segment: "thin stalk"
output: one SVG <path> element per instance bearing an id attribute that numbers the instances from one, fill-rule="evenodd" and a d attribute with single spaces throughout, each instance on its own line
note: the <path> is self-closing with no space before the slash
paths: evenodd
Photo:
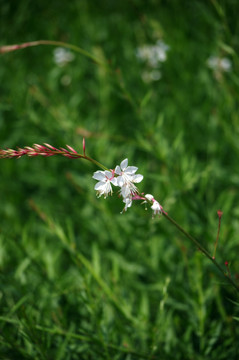
<path id="1" fill-rule="evenodd" d="M 164 212 L 162 212 L 163 216 L 169 221 L 182 233 L 195 244 L 198 249 L 213 263 L 224 276 L 231 285 L 239 292 L 239 288 L 232 278 L 227 276 L 227 275 L 223 269 L 219 264 L 208 252 L 198 241 L 185 230 L 173 219 L 167 214 Z"/>
<path id="2" fill-rule="evenodd" d="M 93 163 L 104 170 L 110 170 L 102 164 L 95 160 L 85 155 L 83 156 L 82 157 L 82 158 L 89 161 Z"/>
<path id="3" fill-rule="evenodd" d="M 26 43 L 10 45 L 0 47 L 0 53 L 4 53 L 17 50 L 22 49 L 29 47 L 33 47 L 41 45 L 46 45 L 61 46 L 70 49 L 83 55 L 89 58 L 99 65 L 109 68 L 108 64 L 100 60 L 93 55 L 87 51 L 75 45 L 67 43 L 61 41 L 43 40 L 37 40 L 39 41 L 26 42 Z"/>

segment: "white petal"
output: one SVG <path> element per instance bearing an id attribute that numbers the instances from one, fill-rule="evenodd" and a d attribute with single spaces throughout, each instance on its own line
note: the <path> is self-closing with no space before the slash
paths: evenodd
<path id="1" fill-rule="evenodd" d="M 160 204 L 156 201 L 154 201 L 153 206 L 152 204 L 151 209 L 155 212 L 153 213 L 157 214 L 161 213 L 161 208 Z"/>
<path id="2" fill-rule="evenodd" d="M 121 194 L 124 199 L 128 198 L 131 194 L 131 192 L 128 186 L 123 186 L 121 189 Z"/>
<path id="3" fill-rule="evenodd" d="M 128 165 L 128 159 L 127 158 L 125 159 L 121 162 L 120 166 L 123 172 L 127 167 Z"/>
<path id="4" fill-rule="evenodd" d="M 105 172 L 103 171 L 97 170 L 99 171 L 94 172 L 93 178 L 97 180 L 101 180 L 100 181 L 104 179 L 105 179 Z"/>
<path id="5" fill-rule="evenodd" d="M 135 173 L 138 169 L 138 168 L 134 166 L 131 166 L 127 167 L 125 171 L 126 173 L 131 175 L 135 174 Z"/>
<path id="6" fill-rule="evenodd" d="M 109 194 L 107 193 L 112 193 L 112 190 L 111 183 L 108 181 L 106 184 L 104 191 L 104 194 L 107 195 Z"/>
<path id="7" fill-rule="evenodd" d="M 127 211 L 127 208 L 130 207 L 131 207 L 132 203 L 132 199 L 131 198 L 127 198 L 122 201 L 126 204 L 125 205 L 124 208 L 121 213 L 121 214 L 126 211 Z"/>
<path id="8" fill-rule="evenodd" d="M 123 200 L 123 201 L 126 205 L 124 206 L 127 208 L 132 206 L 132 198 L 128 197 Z"/>
<path id="9" fill-rule="evenodd" d="M 123 186 L 125 182 L 123 177 L 122 176 L 118 176 L 117 179 L 117 185 L 121 187 Z"/>
<path id="10" fill-rule="evenodd" d="M 111 182 L 114 186 L 118 186 L 117 178 L 114 177 L 114 178 L 110 180 Z"/>
<path id="11" fill-rule="evenodd" d="M 119 166 L 117 165 L 115 169 L 115 173 L 119 175 L 121 174 L 121 170 Z"/>
<path id="12" fill-rule="evenodd" d="M 153 210 L 156 210 L 160 209 L 159 206 L 158 202 L 156 200 L 151 207 Z"/>
<path id="13" fill-rule="evenodd" d="M 98 184 L 97 182 L 94 188 L 94 189 L 98 191 L 98 190 L 102 190 L 106 187 L 107 183 L 103 182 L 98 182 Z"/>
<path id="14" fill-rule="evenodd" d="M 139 174 L 135 175 L 134 174 L 133 181 L 133 182 L 138 183 L 142 181 L 143 179 L 143 175 Z"/>
<path id="15" fill-rule="evenodd" d="M 109 180 L 112 176 L 112 173 L 109 171 L 107 170 L 103 173 L 105 173 L 105 178 L 106 176 Z"/>
<path id="16" fill-rule="evenodd" d="M 152 201 L 154 199 L 153 195 L 149 194 L 146 194 L 145 197 L 148 201 Z"/>

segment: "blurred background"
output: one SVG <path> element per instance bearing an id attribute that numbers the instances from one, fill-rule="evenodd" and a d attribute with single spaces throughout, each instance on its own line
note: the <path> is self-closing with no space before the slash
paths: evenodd
<path id="1" fill-rule="evenodd" d="M 82 153 L 82 140 L 85 136 L 87 154 L 112 169 L 127 157 L 130 165 L 137 166 L 144 179 L 139 185 L 140 191 L 152 194 L 178 223 L 198 239 L 212 255 L 217 233 L 218 219 L 217 210 L 223 210 L 221 230 L 216 259 L 223 266 L 227 260 L 232 278 L 238 282 L 239 275 L 238 242 L 239 214 L 238 195 L 239 121 L 238 1 L 234 0 L 188 1 L 139 0 L 121 1 L 40 1 L 21 0 L 17 2 L 0 0 L 0 46 L 43 40 L 57 41 L 75 45 L 90 54 L 93 58 L 63 46 L 40 45 L 0 55 L 0 149 L 7 149 L 48 143 L 56 147 L 70 145 Z M 143 358 L 188 359 L 238 359 L 238 299 L 234 291 L 211 263 L 164 218 L 152 218 L 151 210 L 137 203 L 124 214 L 120 214 L 124 205 L 116 193 L 106 200 L 96 198 L 92 176 L 97 169 L 92 163 L 59 157 L 23 159 L 0 159 L 0 328 L 0 358 L 5 359 L 135 359 Z"/>

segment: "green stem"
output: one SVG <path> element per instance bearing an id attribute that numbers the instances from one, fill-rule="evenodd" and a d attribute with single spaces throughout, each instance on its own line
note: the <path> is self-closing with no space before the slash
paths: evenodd
<path id="1" fill-rule="evenodd" d="M 44 40 L 40 40 L 32 43 L 32 46 L 43 45 L 53 45 L 65 47 L 77 52 L 89 58 L 95 62 L 100 65 L 108 68 L 109 71 L 109 69 L 108 64 L 107 64 L 101 60 L 100 60 L 93 55 L 87 51 L 75 45 L 59 41 Z"/>
<path id="2" fill-rule="evenodd" d="M 83 156 L 82 157 L 82 158 L 89 161 L 93 163 L 104 170 L 110 170 L 102 164 L 95 160 L 85 155 Z"/>
<path id="3" fill-rule="evenodd" d="M 175 220 L 170 217 L 167 213 L 163 212 L 163 216 L 169 221 L 182 233 L 195 244 L 200 251 L 209 259 L 213 262 L 213 263 L 224 276 L 231 285 L 239 292 L 239 288 L 236 283 L 232 280 L 232 278 L 227 276 L 227 275 L 223 269 L 218 263 L 208 252 L 198 241 L 180 226 Z"/>
<path id="4" fill-rule="evenodd" d="M 10 45 L 4 46 L 0 48 L 0 53 L 3 53 L 20 49 L 24 49 L 24 48 L 37 46 L 42 45 L 47 45 L 60 46 L 68 48 L 85 56 L 89 58 L 98 64 L 108 68 L 109 70 L 108 64 L 107 64 L 102 60 L 100 60 L 93 55 L 87 51 L 75 45 L 67 43 L 61 41 L 47 40 L 37 40 L 39 41 L 34 41 L 20 44 L 16 45 Z"/>

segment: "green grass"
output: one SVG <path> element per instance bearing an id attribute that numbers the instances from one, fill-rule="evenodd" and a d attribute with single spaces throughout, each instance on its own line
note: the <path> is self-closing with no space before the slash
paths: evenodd
<path id="1" fill-rule="evenodd" d="M 42 45 L 0 55 L 0 149 L 47 143 L 57 147 L 68 144 L 82 152 L 82 137 L 85 136 L 87 154 L 112 169 L 127 156 L 130 164 L 137 166 L 144 179 L 139 185 L 140 191 L 153 194 L 168 213 L 212 254 L 217 233 L 218 209 L 224 211 L 216 260 L 223 266 L 228 260 L 232 278 L 238 283 L 239 178 L 238 173 L 239 143 L 238 13 L 239 7 L 236 0 L 186 1 L 111 1 L 33 2 L 22 0 L 15 3 L 1 1 L 0 9 L 0 46 L 39 40 L 62 41 L 79 47 L 107 66 L 102 66 L 87 56 L 74 52 L 75 59 L 62 67 L 55 64 L 53 57 L 54 46 Z M 138 203 L 121 215 L 123 205 L 116 193 L 110 199 L 96 198 L 92 176 L 97 168 L 89 162 L 58 157 L 46 158 L 24 158 L 20 159 L 1 159 L 0 166 L 0 359 L 9 360 L 140 359 L 208 359 L 213 360 L 238 359 L 239 314 L 238 295 L 218 270 L 197 248 L 163 217 L 152 219 L 151 212 Z M 162 79 L 147 83 L 142 80 L 142 73 L 151 70 L 136 58 L 136 49 L 145 44 L 154 45 L 159 38 L 169 45 L 167 60 L 161 64 Z M 232 71 L 216 73 L 206 65 L 211 55 L 229 58 Z"/>

